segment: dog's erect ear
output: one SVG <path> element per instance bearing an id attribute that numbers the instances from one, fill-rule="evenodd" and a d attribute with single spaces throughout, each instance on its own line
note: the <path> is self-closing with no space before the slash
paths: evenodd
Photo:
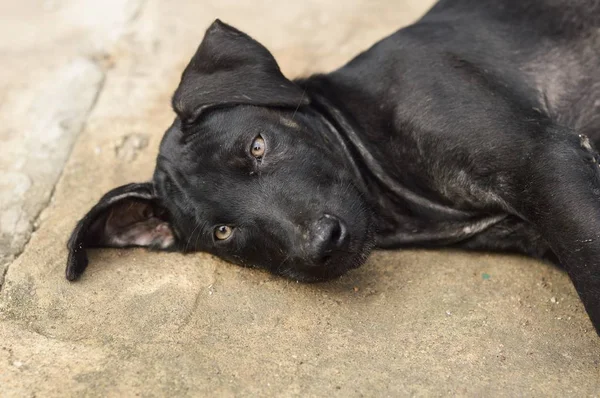
<path id="1" fill-rule="evenodd" d="M 212 107 L 243 104 L 295 108 L 309 103 L 308 99 L 299 87 L 283 76 L 274 58 L 266 48 L 244 33 L 220 21 L 216 20 L 208 29 L 200 46 L 183 73 L 181 81 L 173 97 L 173 109 L 185 123 L 190 123 L 200 116 L 202 112 Z"/>
<path id="2" fill-rule="evenodd" d="M 81 276 L 88 264 L 86 248 L 91 247 L 116 247 L 143 246 L 165 250 L 173 248 L 175 244 L 175 237 L 169 223 L 168 215 L 155 196 L 152 183 L 134 183 L 115 188 L 104 195 L 96 205 L 79 221 L 70 238 L 68 244 L 69 253 L 66 270 L 66 279 L 74 280 Z"/>

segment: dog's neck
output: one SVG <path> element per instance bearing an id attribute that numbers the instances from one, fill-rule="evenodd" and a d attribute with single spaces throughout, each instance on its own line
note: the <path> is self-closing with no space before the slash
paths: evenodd
<path id="1" fill-rule="evenodd" d="M 368 127 L 361 124 L 349 109 L 353 109 L 352 104 L 346 103 L 341 92 L 326 75 L 316 75 L 307 79 L 297 80 L 296 83 L 302 86 L 311 100 L 310 108 L 316 112 L 324 121 L 334 139 L 338 142 L 355 174 L 357 183 L 365 195 L 371 202 L 377 216 L 383 220 L 382 225 L 388 224 L 390 228 L 384 233 L 391 233 L 401 225 L 410 225 L 413 219 L 412 214 L 427 214 L 438 220 L 468 220 L 474 217 L 472 213 L 447 206 L 415 191 L 390 174 L 387 170 L 392 167 L 401 165 L 402 159 L 396 156 L 392 159 L 370 151 L 367 144 L 369 135 Z M 364 109 L 364 112 L 377 112 L 372 109 Z M 363 104 L 369 104 L 369 99 L 365 98 Z M 399 164 L 390 164 L 394 162 Z"/>

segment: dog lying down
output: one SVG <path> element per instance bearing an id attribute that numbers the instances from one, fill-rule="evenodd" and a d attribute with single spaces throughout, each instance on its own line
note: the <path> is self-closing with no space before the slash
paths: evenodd
<path id="1" fill-rule="evenodd" d="M 373 248 L 443 247 L 520 253 L 563 265 L 572 280 L 596 329 L 600 331 L 600 167 L 594 145 L 600 138 L 600 3 L 594 0 L 441 0 L 419 21 L 389 36 L 336 71 L 291 81 L 284 77 L 270 52 L 249 36 L 218 20 L 209 27 L 201 44 L 185 70 L 171 102 L 177 116 L 162 140 L 152 181 L 121 186 L 105 194 L 76 227 L 70 239 L 66 278 L 75 281 L 87 267 L 86 248 L 144 246 L 154 249 L 187 252 L 204 251 L 241 266 L 258 267 L 295 280 L 307 282 L 329 280 L 361 265 Z"/>

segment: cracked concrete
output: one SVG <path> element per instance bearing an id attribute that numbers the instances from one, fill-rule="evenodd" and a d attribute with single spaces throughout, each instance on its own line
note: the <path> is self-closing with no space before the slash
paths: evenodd
<path id="1" fill-rule="evenodd" d="M 50 199 L 52 191 L 65 163 L 75 139 L 81 130 L 89 111 L 92 107 L 102 86 L 104 75 L 97 65 L 85 59 L 74 59 L 51 75 L 49 81 L 43 83 L 33 101 L 24 108 L 22 116 L 9 106 L 2 108 L 3 113 L 10 114 L 7 124 L 3 125 L 5 139 L 2 143 L 3 151 L 7 151 L 8 156 L 2 157 L 0 173 L 0 179 L 2 186 L 0 190 L 0 239 L 1 245 L 0 263 L 19 254 L 35 227 L 34 222 Z M 8 104 L 18 103 L 18 96 L 16 101 Z"/>
<path id="2" fill-rule="evenodd" d="M 20 39 L 0 44 L 1 58 L 8 68 L 0 73 L 2 102 L 0 204 L 1 251 L 5 259 L 20 254 L 8 269 L 0 296 L 0 396 L 195 396 L 199 395 L 324 396 L 466 395 L 471 396 L 600 396 L 600 343 L 566 275 L 550 266 L 519 257 L 440 251 L 376 252 L 365 266 L 330 284 L 299 285 L 261 272 L 228 265 L 206 254 L 149 253 L 143 250 L 95 250 L 90 255 L 91 265 L 81 281 L 71 284 L 64 279 L 65 243 L 72 226 L 103 193 L 117 185 L 150 178 L 161 136 L 174 117 L 168 104 L 181 72 L 209 24 L 216 16 L 253 35 L 271 49 L 288 76 L 331 70 L 382 37 L 419 16 L 432 2 L 371 0 L 283 2 L 273 1 L 120 1 L 100 2 L 71 0 L 17 3 L 0 0 L 1 34 Z"/>
<path id="3" fill-rule="evenodd" d="M 141 6 L 138 1 L 110 1 L 111 11 L 97 14 L 99 10 L 90 8 L 95 2 L 44 1 L 40 10 L 39 2 L 30 1 L 16 2 L 0 2 L 1 18 L 0 35 L 19 39 L 0 42 L 0 60 L 4 67 L 0 75 L 0 89 L 2 93 L 0 140 L 3 155 L 0 159 L 0 287 L 10 261 L 19 255 L 37 226 L 36 221 L 41 212 L 49 203 L 52 193 L 73 145 L 98 97 L 103 85 L 105 73 L 102 63 L 98 61 L 115 43 L 126 28 L 126 24 Z"/>

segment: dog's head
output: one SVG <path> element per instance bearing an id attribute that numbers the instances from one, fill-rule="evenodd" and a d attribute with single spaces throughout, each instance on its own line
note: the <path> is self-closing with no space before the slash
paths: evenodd
<path id="1" fill-rule="evenodd" d="M 177 116 L 163 138 L 152 182 L 128 185 L 114 189 L 105 195 L 78 224 L 69 241 L 70 252 L 66 274 L 71 281 L 81 275 L 87 265 L 86 246 L 146 246 L 162 250 L 205 251 L 239 265 L 265 268 L 274 273 L 302 281 L 326 280 L 340 275 L 364 262 L 373 242 L 370 213 L 348 158 L 331 132 L 331 125 L 311 108 L 309 97 L 301 88 L 283 76 L 269 51 L 245 34 L 217 20 L 209 28 L 202 43 L 183 73 L 181 82 L 173 97 L 173 107 Z"/>

